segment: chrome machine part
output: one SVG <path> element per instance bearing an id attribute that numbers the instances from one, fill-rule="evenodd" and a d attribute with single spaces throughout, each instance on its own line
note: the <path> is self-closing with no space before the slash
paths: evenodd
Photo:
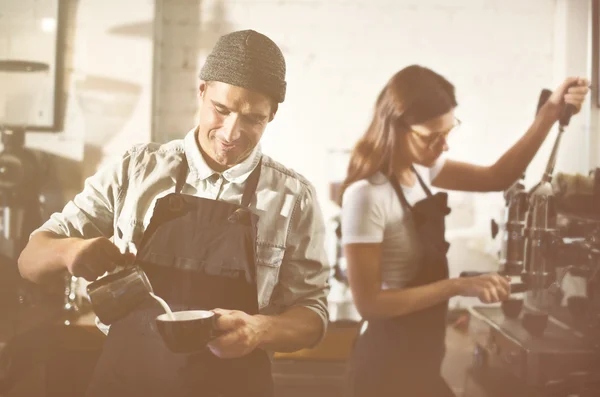
<path id="1" fill-rule="evenodd" d="M 528 283 L 530 288 L 525 297 L 525 305 L 536 311 L 546 312 L 553 298 L 546 288 L 555 280 L 555 270 L 554 255 L 552 255 L 552 248 L 555 244 L 558 237 L 557 216 L 556 204 L 552 184 L 552 177 L 562 136 L 574 110 L 571 105 L 567 105 L 562 116 L 559 121 L 559 130 L 542 179 L 529 193 L 529 207 L 527 213 L 524 234 L 525 238 L 523 280 Z"/>
<path id="2" fill-rule="evenodd" d="M 500 272 L 512 276 L 517 276 L 522 273 L 524 264 L 524 247 L 525 237 L 523 231 L 526 224 L 526 216 L 528 208 L 528 194 L 524 186 L 525 175 L 522 175 L 521 179 L 512 185 L 504 194 L 506 205 L 504 216 L 503 232 L 500 253 Z M 536 110 L 537 115 L 552 93 L 549 89 L 543 89 L 540 94 Z M 494 232 L 491 233 L 495 236 Z"/>
<path id="3" fill-rule="evenodd" d="M 505 274 L 510 275 L 520 275 L 523 269 L 524 238 L 523 234 L 523 230 L 525 226 L 527 209 L 527 194 L 522 178 L 504 193 L 507 204 L 505 212 L 504 227 L 504 232 L 502 238 L 502 243 L 500 259 L 500 271 Z"/>

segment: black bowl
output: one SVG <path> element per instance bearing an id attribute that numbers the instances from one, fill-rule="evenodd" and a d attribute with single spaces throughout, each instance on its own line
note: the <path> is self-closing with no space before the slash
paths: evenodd
<path id="1" fill-rule="evenodd" d="M 218 317 L 214 312 L 201 310 L 190 310 L 173 312 L 173 320 L 167 313 L 159 315 L 156 319 L 156 323 L 158 331 L 169 350 L 175 353 L 190 353 L 199 351 L 205 348 L 206 344 L 217 336 L 216 327 L 216 320 Z"/>
<path id="2" fill-rule="evenodd" d="M 511 298 L 501 302 L 501 308 L 505 316 L 509 318 L 514 318 L 518 317 L 522 309 L 523 305 L 523 299 Z"/>
<path id="3" fill-rule="evenodd" d="M 525 312 L 522 318 L 522 324 L 525 329 L 533 336 L 538 337 L 542 336 L 547 326 L 548 322 L 548 315 L 545 313 L 529 312 Z"/>

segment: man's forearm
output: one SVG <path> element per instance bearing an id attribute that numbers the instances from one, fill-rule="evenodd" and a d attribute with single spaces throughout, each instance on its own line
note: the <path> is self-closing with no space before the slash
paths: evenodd
<path id="1" fill-rule="evenodd" d="M 263 329 L 261 339 L 260 347 L 266 350 L 282 352 L 292 352 L 315 345 L 319 340 L 323 331 L 323 323 L 319 315 L 313 311 L 305 307 L 294 307 L 278 315 L 257 315 L 263 324 Z"/>
<path id="2" fill-rule="evenodd" d="M 64 260 L 64 252 L 73 239 L 69 238 L 63 238 L 49 232 L 39 232 L 34 234 L 18 259 L 18 265 L 19 271 L 22 277 L 36 283 L 41 283 L 50 282 L 67 269 Z"/>

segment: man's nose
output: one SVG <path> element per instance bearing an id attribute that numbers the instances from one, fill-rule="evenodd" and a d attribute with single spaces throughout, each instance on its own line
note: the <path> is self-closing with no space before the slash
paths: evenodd
<path id="1" fill-rule="evenodd" d="M 233 142 L 240 138 L 241 134 L 241 124 L 239 116 L 231 114 L 227 118 L 223 126 L 223 135 L 220 137 L 228 143 Z"/>

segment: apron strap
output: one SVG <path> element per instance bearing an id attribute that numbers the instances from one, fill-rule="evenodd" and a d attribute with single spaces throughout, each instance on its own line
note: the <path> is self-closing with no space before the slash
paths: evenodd
<path id="1" fill-rule="evenodd" d="M 396 177 L 392 174 L 389 179 L 391 184 L 395 191 L 402 204 L 408 209 L 412 210 L 412 205 L 408 202 L 402 189 L 398 182 Z M 414 167 L 415 166 L 411 166 L 412 170 L 416 175 L 420 185 L 428 197 L 433 196 L 430 190 Z"/>
<path id="2" fill-rule="evenodd" d="M 408 202 L 404 194 L 403 190 L 399 184 L 396 177 L 393 174 L 389 179 L 391 184 L 395 191 L 397 196 L 404 207 L 410 209 L 408 210 L 412 210 L 412 206 Z"/>
<path id="3" fill-rule="evenodd" d="M 255 194 L 260 176 L 262 163 L 262 157 L 249 177 L 248 177 L 246 185 L 243 193 L 241 205 L 243 207 L 247 207 L 250 205 L 251 201 Z M 176 181 L 175 189 L 175 193 L 181 193 L 184 185 L 185 185 L 189 169 L 186 156 L 184 155 L 177 174 Z"/>
<path id="4" fill-rule="evenodd" d="M 428 197 L 432 197 L 432 193 L 428 187 L 424 182 L 422 178 L 415 168 L 413 167 L 415 166 L 411 166 L 412 169 L 415 173 L 420 184 L 422 188 Z"/>
<path id="5" fill-rule="evenodd" d="M 246 184 L 243 194 L 241 204 L 242 207 L 249 207 L 250 204 L 256 192 L 257 187 L 261 172 L 262 164 L 262 156 L 257 165 L 248 178 Z"/>

